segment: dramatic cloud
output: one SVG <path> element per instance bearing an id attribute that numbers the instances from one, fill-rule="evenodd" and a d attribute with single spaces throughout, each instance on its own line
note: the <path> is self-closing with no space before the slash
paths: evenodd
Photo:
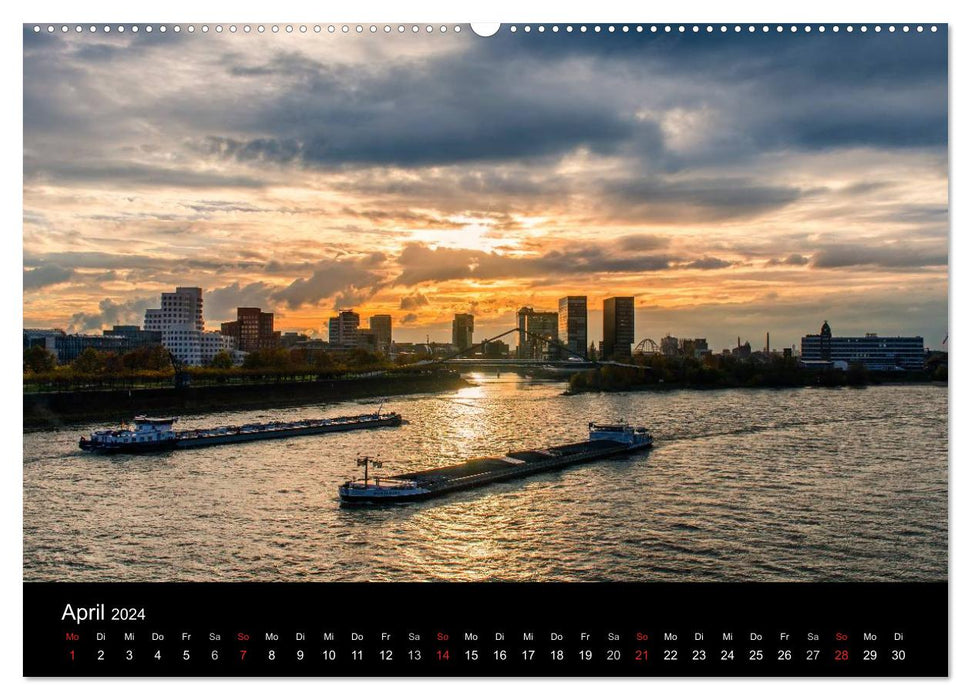
<path id="1" fill-rule="evenodd" d="M 783 207 L 797 201 L 803 195 L 798 188 L 760 184 L 746 178 L 693 178 L 688 180 L 642 179 L 621 183 L 611 183 L 606 186 L 603 195 L 615 204 L 614 215 L 625 220 L 685 221 L 690 220 L 724 220 L 753 216 Z"/>
<path id="2" fill-rule="evenodd" d="M 706 257 L 692 261 L 683 265 L 683 267 L 687 269 L 710 270 L 720 269 L 730 267 L 732 263 L 721 259 L 706 256 Z"/>
<path id="3" fill-rule="evenodd" d="M 227 286 L 204 291 L 204 313 L 206 318 L 218 321 L 235 319 L 237 307 L 246 307 L 273 308 L 273 295 L 280 292 L 279 288 L 273 287 L 262 282 L 256 282 L 242 286 L 237 282 Z"/>
<path id="4" fill-rule="evenodd" d="M 191 170 L 107 162 L 85 165 L 64 162 L 43 164 L 35 163 L 32 159 L 25 157 L 24 168 L 24 178 L 37 183 L 47 183 L 101 186 L 149 186 L 191 188 L 251 188 L 263 186 L 263 182 L 253 177 L 238 175 L 229 176 L 213 170 Z"/>
<path id="5" fill-rule="evenodd" d="M 25 269 L 23 275 L 23 288 L 26 290 L 38 289 L 44 287 L 68 281 L 74 273 L 73 269 L 54 264 L 49 264 L 29 269 Z"/>
<path id="6" fill-rule="evenodd" d="M 274 293 L 273 298 L 286 303 L 290 308 L 297 308 L 306 304 L 315 305 L 324 299 L 336 297 L 335 308 L 354 305 L 363 302 L 375 293 L 385 278 L 371 270 L 371 266 L 379 260 L 373 257 L 362 259 L 348 259 L 319 262 L 310 278 L 299 278 L 285 288 Z"/>
<path id="7" fill-rule="evenodd" d="M 415 293 L 401 298 L 399 308 L 403 310 L 413 310 L 429 304 L 428 298 L 423 294 L 419 292 L 415 292 Z"/>
<path id="8" fill-rule="evenodd" d="M 827 246 L 814 254 L 812 266 L 818 268 L 837 268 L 857 266 L 876 266 L 890 268 L 903 268 L 947 265 L 948 259 L 946 248 L 939 250 L 916 249 L 910 246 L 896 245 L 879 245 L 875 246 L 838 244 Z"/>
<path id="9" fill-rule="evenodd" d="M 505 330 L 521 304 L 553 310 L 560 295 L 588 294 L 592 341 L 597 339 L 601 298 L 618 293 L 637 297 L 639 328 L 683 318 L 695 313 L 713 328 L 690 333 L 732 339 L 741 328 L 758 328 L 760 315 L 780 328 L 817 327 L 824 301 L 851 297 L 880 327 L 935 336 L 947 326 L 946 308 L 948 247 L 947 28 L 937 32 L 687 33 L 502 32 L 486 40 L 464 32 L 348 36 L 134 33 L 36 33 L 24 27 L 24 323 L 94 330 L 121 321 L 140 322 L 140 302 L 180 285 L 202 286 L 208 324 L 232 318 L 238 305 L 274 310 L 280 329 L 322 329 L 334 307 L 392 315 L 404 341 L 446 332 L 453 313 L 475 308 L 477 334 Z"/>
<path id="10" fill-rule="evenodd" d="M 793 253 L 782 259 L 773 258 L 766 264 L 771 265 L 786 265 L 801 266 L 809 264 L 810 259 L 797 253 Z"/>
<path id="11" fill-rule="evenodd" d="M 115 325 L 143 325 L 145 310 L 158 304 L 158 297 L 151 297 L 131 300 L 121 303 L 117 303 L 107 298 L 100 301 L 98 305 L 99 311 L 95 313 L 78 312 L 72 315 L 67 330 L 75 333 L 95 331 Z"/>
<path id="12" fill-rule="evenodd" d="M 396 261 L 403 272 L 394 280 L 396 284 L 408 286 L 423 282 L 454 280 L 524 279 L 554 275 L 574 275 L 586 273 L 625 272 L 646 272 L 666 269 L 673 260 L 668 256 L 637 255 L 620 257 L 601 247 L 590 246 L 574 248 L 566 252 L 551 251 L 539 256 L 513 256 L 468 249 L 444 248 L 431 248 L 421 244 L 407 244 Z"/>
<path id="13" fill-rule="evenodd" d="M 630 235 L 622 236 L 616 240 L 616 245 L 623 250 L 637 251 L 663 249 L 671 243 L 670 238 L 665 236 L 641 234 L 639 235 Z"/>

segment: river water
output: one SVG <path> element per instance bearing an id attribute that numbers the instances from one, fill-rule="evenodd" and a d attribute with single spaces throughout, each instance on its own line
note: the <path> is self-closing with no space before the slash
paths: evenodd
<path id="1" fill-rule="evenodd" d="M 504 375 L 470 375 L 473 386 L 449 393 L 395 397 L 385 408 L 402 412 L 408 424 L 398 428 L 296 438 L 152 455 L 93 456 L 77 450 L 78 437 L 104 425 L 24 434 L 24 579 L 80 581 L 426 581 L 430 580 L 793 581 L 927 581 L 947 578 L 947 390 L 936 386 L 877 386 L 860 389 L 739 390 L 563 395 L 566 384 Z M 657 442 L 651 452 L 620 460 L 606 460 L 419 503 L 371 510 L 338 508 L 337 484 L 356 474 L 355 457 L 366 454 L 385 460 L 384 473 L 446 465 L 471 457 L 583 439 L 587 421 L 623 418 L 649 426 Z M 357 402 L 257 411 L 230 411 L 183 418 L 182 427 L 195 427 L 373 411 L 373 401 Z"/>

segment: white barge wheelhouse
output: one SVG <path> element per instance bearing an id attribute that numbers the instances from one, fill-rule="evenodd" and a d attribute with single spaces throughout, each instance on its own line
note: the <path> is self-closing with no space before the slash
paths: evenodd
<path id="1" fill-rule="evenodd" d="M 120 429 L 112 430 L 102 430 L 93 432 L 89 439 L 82 438 L 80 442 L 80 448 L 89 450 L 106 449 L 122 450 L 130 447 L 133 451 L 157 449 L 166 449 L 174 447 L 177 440 L 177 434 L 174 429 L 174 425 L 179 419 L 175 417 L 152 418 L 142 415 L 135 417 L 132 428 L 124 424 Z"/>

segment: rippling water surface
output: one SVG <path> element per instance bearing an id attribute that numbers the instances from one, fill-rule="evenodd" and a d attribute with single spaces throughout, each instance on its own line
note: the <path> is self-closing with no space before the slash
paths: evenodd
<path id="1" fill-rule="evenodd" d="M 690 391 L 563 396 L 564 383 L 531 381 L 507 374 L 469 377 L 477 384 L 454 393 L 395 398 L 388 406 L 408 419 L 403 427 L 138 456 L 85 455 L 77 449 L 77 437 L 103 425 L 24 435 L 24 580 L 203 580 L 423 581 L 427 580 L 914 581 L 947 578 L 947 392 L 934 386 L 887 386 L 853 389 Z M 337 483 L 355 474 L 354 457 L 364 453 L 384 459 L 386 473 L 450 464 L 471 457 L 583 439 L 587 421 L 621 417 L 649 426 L 658 446 L 648 453 L 621 460 L 606 460 L 420 503 L 373 510 L 338 508 Z M 255 411 L 228 411 L 183 419 L 184 428 L 360 412 L 364 401 L 345 404 Z"/>

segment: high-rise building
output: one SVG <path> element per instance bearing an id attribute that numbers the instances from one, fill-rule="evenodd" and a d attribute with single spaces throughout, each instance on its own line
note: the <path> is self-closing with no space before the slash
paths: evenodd
<path id="1" fill-rule="evenodd" d="M 527 346 L 526 341 L 527 337 L 526 330 L 528 317 L 533 313 L 532 307 L 522 307 L 517 312 L 517 326 L 518 330 L 517 357 L 521 359 L 525 357 L 526 350 Z"/>
<path id="2" fill-rule="evenodd" d="M 162 293 L 160 309 L 146 309 L 144 327 L 145 331 L 164 331 L 168 329 L 177 328 L 184 330 L 204 331 L 202 289 L 195 287 L 177 287 L 175 293 Z"/>
<path id="3" fill-rule="evenodd" d="M 558 333 L 559 339 L 567 348 L 580 357 L 586 357 L 588 352 L 587 345 L 587 296 L 568 296 L 558 299 Z"/>
<path id="4" fill-rule="evenodd" d="M 338 316 L 329 319 L 329 342 L 331 347 L 337 349 L 351 349 L 358 346 L 358 332 L 360 325 L 360 315 L 352 310 L 339 311 Z"/>
<path id="5" fill-rule="evenodd" d="M 660 352 L 667 357 L 676 357 L 679 353 L 679 342 L 678 338 L 674 337 L 669 334 L 661 338 L 660 347 Z"/>
<path id="6" fill-rule="evenodd" d="M 371 328 L 358 328 L 356 347 L 373 353 L 378 351 L 377 337 Z"/>
<path id="7" fill-rule="evenodd" d="M 801 343 L 801 359 L 808 361 L 844 362 L 848 364 L 861 364 L 871 370 L 892 370 L 899 369 L 919 371 L 923 369 L 925 358 L 924 340 L 922 336 L 904 337 L 879 336 L 875 333 L 867 333 L 862 337 L 841 337 L 833 336 L 828 322 L 824 322 L 819 334 L 803 336 Z"/>
<path id="8" fill-rule="evenodd" d="M 370 317 L 369 322 L 371 331 L 375 337 L 376 349 L 385 355 L 389 354 L 392 341 L 392 317 L 387 314 L 378 314 Z"/>
<path id="9" fill-rule="evenodd" d="M 460 351 L 464 351 L 473 345 L 474 317 L 472 314 L 459 313 L 461 314 L 455 314 L 452 324 L 452 344 Z"/>
<path id="10" fill-rule="evenodd" d="M 238 349 L 245 352 L 253 352 L 272 349 L 279 346 L 280 333 L 273 330 L 274 320 L 274 313 L 262 312 L 260 308 L 250 307 L 238 307 L 237 312 L 237 320 L 221 324 L 221 334 L 235 338 Z"/>
<path id="11" fill-rule="evenodd" d="M 559 323 L 557 312 L 538 312 L 529 307 L 522 307 L 517 313 L 517 325 L 519 329 L 519 345 L 517 349 L 518 357 L 524 359 L 554 359 L 558 357 Z"/>
<path id="12" fill-rule="evenodd" d="M 202 289 L 195 287 L 177 287 L 174 293 L 162 293 L 160 308 L 146 310 L 144 327 L 145 331 L 161 332 L 163 346 L 181 362 L 190 365 L 202 365 L 210 362 L 217 353 L 224 350 L 229 351 L 236 349 L 235 339 L 217 332 L 206 332 L 204 326 Z"/>
<path id="13" fill-rule="evenodd" d="M 631 347 L 635 340 L 634 329 L 634 297 L 612 297 L 604 300 L 603 334 L 604 338 L 604 359 L 622 359 L 631 357 Z"/>

